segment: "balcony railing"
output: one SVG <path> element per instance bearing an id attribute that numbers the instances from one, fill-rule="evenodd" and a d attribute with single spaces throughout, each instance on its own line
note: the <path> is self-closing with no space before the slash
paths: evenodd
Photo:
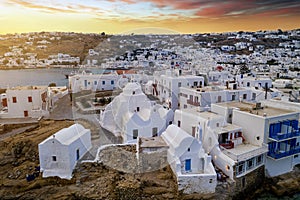
<path id="1" fill-rule="evenodd" d="M 231 141 L 227 142 L 229 143 L 221 143 L 220 146 L 224 147 L 226 149 L 230 149 L 234 148 L 234 143 Z"/>
<path id="2" fill-rule="evenodd" d="M 282 140 L 286 139 L 300 136 L 300 131 L 298 130 L 296 131 L 295 131 L 288 133 L 278 133 L 274 135 L 270 135 L 270 138 L 277 140 Z"/>
<path id="3" fill-rule="evenodd" d="M 188 98 L 187 103 L 194 106 L 200 106 L 200 102 L 195 102 L 189 99 Z"/>
<path id="4" fill-rule="evenodd" d="M 279 159 L 281 158 L 290 156 L 296 154 L 300 153 L 300 148 L 296 148 L 298 149 L 293 149 L 289 151 L 284 151 L 280 152 L 282 151 L 276 152 L 268 152 L 268 156 L 269 156 L 275 159 Z"/>

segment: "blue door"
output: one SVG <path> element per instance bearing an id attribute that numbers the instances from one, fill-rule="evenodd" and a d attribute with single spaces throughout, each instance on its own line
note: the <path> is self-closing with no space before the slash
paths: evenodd
<path id="1" fill-rule="evenodd" d="M 84 85 L 86 89 L 87 86 L 87 80 L 84 80 Z"/>
<path id="2" fill-rule="evenodd" d="M 186 159 L 185 162 L 185 171 L 191 171 L 191 159 Z"/>

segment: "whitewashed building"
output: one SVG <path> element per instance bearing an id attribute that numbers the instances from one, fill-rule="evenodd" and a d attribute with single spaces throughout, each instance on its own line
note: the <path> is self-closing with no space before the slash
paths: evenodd
<path id="1" fill-rule="evenodd" d="M 243 127 L 244 135 L 245 139 L 255 145 L 260 146 L 264 144 L 268 144 L 268 153 L 266 157 L 266 162 L 265 166 L 267 175 L 272 177 L 292 171 L 294 166 L 300 163 L 300 142 L 299 119 L 300 115 L 299 111 L 288 110 L 277 107 L 272 107 L 268 105 L 261 106 L 261 103 L 253 104 L 242 102 L 228 102 L 230 103 L 213 104 L 211 110 L 223 115 L 226 119 L 239 126 Z"/>
<path id="2" fill-rule="evenodd" d="M 154 93 L 159 99 L 162 103 L 166 104 L 166 106 L 174 110 L 178 108 L 179 106 L 179 88 L 181 87 L 185 87 L 200 88 L 204 86 L 204 77 L 200 76 L 188 75 L 184 75 L 181 69 L 177 70 L 172 69 L 168 69 L 168 70 L 160 72 L 155 72 L 154 75 L 154 83 L 153 85 L 154 89 Z"/>
<path id="3" fill-rule="evenodd" d="M 72 93 L 76 93 L 79 92 L 83 90 L 99 91 L 106 90 L 112 90 L 116 89 L 117 85 L 117 80 L 118 82 L 119 76 L 116 74 L 96 74 L 88 73 L 82 72 L 84 73 L 74 75 L 69 77 L 69 89 Z"/>
<path id="4" fill-rule="evenodd" d="M 257 145 L 245 139 L 242 127 L 232 124 L 226 122 L 224 116 L 211 112 L 200 112 L 193 109 L 185 109 L 183 110 L 176 110 L 174 118 L 174 123 L 180 126 L 184 130 L 194 137 L 202 141 L 204 150 L 211 155 L 216 167 L 223 171 L 229 178 L 238 182 L 241 182 L 240 178 L 241 178 L 261 167 L 265 164 L 265 155 L 268 150 L 266 145 Z M 246 168 L 246 163 L 249 163 Z"/>
<path id="5" fill-rule="evenodd" d="M 244 87 L 252 87 L 265 88 L 267 85 L 267 88 L 271 88 L 272 86 L 272 80 L 268 77 L 254 77 L 242 75 L 237 75 L 236 78 L 236 80 L 239 86 Z"/>
<path id="6" fill-rule="evenodd" d="M 10 88 L 6 90 L 6 100 L 3 100 L 3 103 L 7 106 L 7 110 L 1 113 L 0 116 L 3 118 L 21 118 L 25 117 L 38 118 L 42 116 L 47 116 L 49 113 L 49 100 L 47 90 L 48 92 L 48 86 L 19 86 L 17 87 Z"/>
<path id="7" fill-rule="evenodd" d="M 181 87 L 180 89 L 179 98 L 180 104 L 180 108 L 187 108 L 198 107 L 200 106 L 201 108 L 210 107 L 212 103 L 217 103 L 222 102 L 242 100 L 250 101 L 252 96 L 252 92 L 250 88 L 241 88 L 236 86 L 238 85 L 234 84 L 230 84 L 230 87 L 218 86 L 208 86 L 201 88 L 195 88 Z"/>
<path id="8" fill-rule="evenodd" d="M 135 82 L 131 82 L 126 85 L 121 94 L 114 98 L 112 102 L 106 106 L 105 110 L 100 113 L 100 125 L 111 132 L 115 135 L 123 138 L 123 142 L 125 143 L 129 141 L 137 139 L 137 137 L 151 137 L 160 135 L 173 120 L 173 111 L 170 109 L 166 109 L 162 106 L 150 101 L 144 93 L 142 92 L 140 84 Z"/>
<path id="9" fill-rule="evenodd" d="M 211 161 L 211 157 L 207 155 L 202 147 L 202 143 L 185 132 L 185 131 L 174 125 L 170 125 L 162 135 L 162 137 L 169 146 L 167 158 L 172 170 L 175 175 L 177 179 L 178 186 L 178 190 L 188 194 L 195 193 L 207 194 L 208 193 L 214 193 L 217 182 L 217 176 Z"/>
<path id="10" fill-rule="evenodd" d="M 80 159 L 90 150 L 92 146 L 91 141 L 91 133 L 89 129 L 85 129 L 81 124 L 75 124 L 67 128 L 64 128 L 46 139 L 38 145 L 39 153 L 39 157 L 41 172 L 43 173 L 43 177 L 57 176 L 64 179 L 71 179 L 73 170 L 75 167 L 79 159 Z"/>

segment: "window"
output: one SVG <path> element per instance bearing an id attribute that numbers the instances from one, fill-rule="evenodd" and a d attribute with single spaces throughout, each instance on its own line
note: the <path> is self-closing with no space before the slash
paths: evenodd
<path id="1" fill-rule="evenodd" d="M 236 95 L 232 95 L 232 100 L 233 102 L 236 98 Z"/>
<path id="2" fill-rule="evenodd" d="M 236 175 L 239 175 L 243 173 L 245 169 L 244 168 L 245 162 L 241 162 L 237 164 L 236 169 Z"/>
<path id="3" fill-rule="evenodd" d="M 178 121 L 178 127 L 182 126 L 181 125 L 181 121 L 179 119 Z"/>
<path id="4" fill-rule="evenodd" d="M 12 99 L 13 103 L 17 103 L 17 97 L 12 97 Z"/>
<path id="5" fill-rule="evenodd" d="M 132 93 L 134 96 L 135 92 L 135 91 L 133 91 Z"/>
<path id="6" fill-rule="evenodd" d="M 158 134 L 158 129 L 159 128 L 155 127 L 153 128 L 152 129 L 152 137 L 154 137 L 158 136 L 157 132 Z"/>
<path id="7" fill-rule="evenodd" d="M 114 85 L 114 80 L 111 80 L 111 85 Z"/>
<path id="8" fill-rule="evenodd" d="M 243 99 L 247 99 L 247 94 L 243 94 Z"/>
<path id="9" fill-rule="evenodd" d="M 138 129 L 134 129 L 133 132 L 133 139 L 137 139 L 138 135 Z"/>
<path id="10" fill-rule="evenodd" d="M 251 169 L 254 165 L 254 159 L 251 159 L 247 161 L 247 170 Z"/>
<path id="11" fill-rule="evenodd" d="M 172 123 L 172 121 L 169 121 L 169 125 L 173 124 Z"/>
<path id="12" fill-rule="evenodd" d="M 247 87 L 250 87 L 250 82 L 247 82 Z"/>
<path id="13" fill-rule="evenodd" d="M 259 155 L 256 160 L 256 164 L 259 165 L 263 162 L 263 156 L 261 155 Z"/>
<path id="14" fill-rule="evenodd" d="M 140 110 L 140 107 L 137 107 L 137 112 L 141 111 Z"/>
<path id="15" fill-rule="evenodd" d="M 293 156 L 295 157 L 293 158 L 298 158 L 298 154 Z"/>
<path id="16" fill-rule="evenodd" d="M 94 85 L 97 85 L 97 81 L 94 81 Z"/>
<path id="17" fill-rule="evenodd" d="M 102 81 L 102 85 L 105 85 L 105 81 Z"/>
<path id="18" fill-rule="evenodd" d="M 195 137 L 196 131 L 196 127 L 194 125 L 192 128 L 192 136 Z"/>
<path id="19" fill-rule="evenodd" d="M 52 161 L 56 162 L 57 160 L 56 156 L 52 156 Z"/>
<path id="20" fill-rule="evenodd" d="M 187 151 L 190 152 L 190 148 L 188 148 Z"/>
<path id="21" fill-rule="evenodd" d="M 256 98 L 256 93 L 253 93 L 252 96 L 252 100 L 255 100 Z"/>
<path id="22" fill-rule="evenodd" d="M 216 123 L 216 127 L 219 127 L 219 123 Z"/>
<path id="23" fill-rule="evenodd" d="M 79 149 L 77 149 L 76 152 L 76 160 L 79 160 L 80 156 Z"/>
<path id="24" fill-rule="evenodd" d="M 178 82 L 178 87 L 181 87 L 181 82 Z"/>
<path id="25" fill-rule="evenodd" d="M 260 137 L 258 136 L 255 138 L 258 140 L 260 140 Z"/>
<path id="26" fill-rule="evenodd" d="M 32 97 L 30 96 L 28 96 L 28 102 L 32 102 Z"/>

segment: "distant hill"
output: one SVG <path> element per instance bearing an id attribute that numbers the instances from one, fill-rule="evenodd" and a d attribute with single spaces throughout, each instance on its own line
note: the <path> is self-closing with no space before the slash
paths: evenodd
<path id="1" fill-rule="evenodd" d="M 68 54 L 75 57 L 80 57 L 81 62 L 85 58 L 88 53 L 88 50 L 94 48 L 99 45 L 102 41 L 108 38 L 109 36 L 101 34 L 94 34 L 72 33 L 65 33 L 57 32 L 53 33 L 45 32 L 41 32 L 39 33 L 13 34 L 4 35 L 0 35 L 0 57 L 5 55 L 5 53 L 10 52 L 13 46 L 16 46 L 22 49 L 22 55 L 18 56 L 21 58 L 26 57 L 25 53 L 32 53 L 37 54 L 37 59 L 45 59 L 49 57 L 49 55 L 56 55 L 60 53 Z M 46 48 L 39 48 L 39 47 L 46 46 Z M 42 41 L 47 41 L 44 45 Z"/>

